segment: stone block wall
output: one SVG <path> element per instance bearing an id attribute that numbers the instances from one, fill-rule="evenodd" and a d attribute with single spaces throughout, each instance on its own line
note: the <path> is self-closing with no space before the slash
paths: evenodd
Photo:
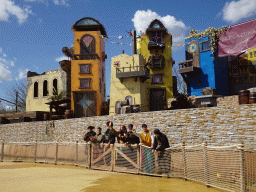
<path id="1" fill-rule="evenodd" d="M 144 122 L 147 124 L 150 130 L 159 129 L 168 136 L 169 141 L 171 145 L 182 143 L 180 142 L 185 141 L 187 145 L 199 144 L 206 140 L 211 145 L 223 146 L 224 145 L 231 145 L 243 142 L 248 146 L 256 148 L 256 104 L 232 105 L 224 105 L 220 107 L 196 108 L 176 110 L 168 110 L 151 112 L 147 112 L 131 114 L 124 114 L 112 116 L 100 116 L 69 119 L 51 121 L 29 122 L 19 123 L 0 125 L 0 139 L 7 141 L 25 142 L 26 141 L 51 141 L 68 142 L 83 141 L 83 136 L 87 131 L 87 126 L 91 125 L 97 127 L 99 126 L 103 128 L 103 133 L 106 129 L 106 122 L 111 119 L 114 123 L 114 128 L 118 130 L 119 124 L 129 125 L 127 124 L 138 124 L 138 132 L 142 131 L 141 126 Z M 236 97 L 230 98 L 230 102 L 234 101 Z"/>

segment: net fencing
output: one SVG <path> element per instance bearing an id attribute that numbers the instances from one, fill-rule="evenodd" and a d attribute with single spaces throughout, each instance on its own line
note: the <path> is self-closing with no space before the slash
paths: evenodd
<path id="1" fill-rule="evenodd" d="M 106 145 L 102 146 L 98 144 L 71 142 L 73 143 L 41 142 L 32 142 L 20 143 L 10 142 L 6 143 L 2 142 L 0 148 L 1 161 L 25 161 L 60 164 L 67 164 L 83 166 L 94 169 L 150 175 L 182 178 L 203 183 L 207 186 L 210 186 L 228 191 L 256 192 L 256 150 L 245 150 L 243 145 L 237 145 L 225 147 L 209 147 L 206 143 L 192 146 L 187 146 L 183 143 L 169 148 L 157 153 L 153 152 L 149 147 L 141 145 L 132 145 L 116 144 L 108 146 Z"/>
<path id="2" fill-rule="evenodd" d="M 139 164 L 140 158 L 140 149 L 139 145 L 128 145 L 127 147 L 121 144 L 115 144 L 114 146 L 113 169 L 114 171 L 119 172 L 120 172 L 139 173 L 140 167 L 140 162 Z"/>
<path id="3" fill-rule="evenodd" d="M 256 192 L 256 151 L 254 150 L 245 150 L 244 154 L 245 162 L 245 180 L 246 190 L 249 192 Z"/>
<path id="4" fill-rule="evenodd" d="M 2 158 L 0 159 L 7 161 L 34 161 L 34 155 L 35 147 L 35 143 L 22 143 L 11 142 L 3 144 L 2 143 L 1 150 L 1 154 Z"/>

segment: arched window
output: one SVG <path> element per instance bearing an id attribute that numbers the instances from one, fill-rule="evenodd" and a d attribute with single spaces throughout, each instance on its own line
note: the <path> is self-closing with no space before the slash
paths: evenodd
<path id="1" fill-rule="evenodd" d="M 54 79 L 53 82 L 53 95 L 58 95 L 58 88 L 57 83 L 57 79 Z"/>
<path id="2" fill-rule="evenodd" d="M 38 82 L 35 82 L 34 85 L 34 97 L 38 97 Z"/>
<path id="3" fill-rule="evenodd" d="M 47 96 L 48 94 L 48 83 L 46 79 L 43 83 L 43 96 Z"/>
<path id="4" fill-rule="evenodd" d="M 84 56 L 79 57 L 83 60 L 88 59 L 94 59 L 96 58 L 94 54 L 95 54 L 95 40 L 93 36 L 91 35 L 85 34 L 87 35 L 82 36 L 82 38 L 80 40 L 80 54 Z"/>
<path id="5" fill-rule="evenodd" d="M 127 96 L 126 95 L 125 100 L 128 100 L 129 104 L 129 105 L 133 105 L 134 104 L 133 101 L 133 97 L 131 96 Z"/>

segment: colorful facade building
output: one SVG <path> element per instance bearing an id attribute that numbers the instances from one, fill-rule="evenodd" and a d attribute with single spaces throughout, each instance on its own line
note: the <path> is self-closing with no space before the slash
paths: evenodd
<path id="1" fill-rule="evenodd" d="M 217 91 L 214 94 L 226 96 L 231 94 L 230 86 L 229 77 L 228 57 L 219 57 L 213 54 L 210 47 L 211 39 L 209 36 L 199 38 L 193 37 L 189 37 L 185 39 L 186 61 L 179 62 L 179 72 L 182 76 L 187 86 L 187 92 L 189 96 L 193 95 L 198 96 L 202 96 L 202 89 L 209 87 Z"/>
<path id="2" fill-rule="evenodd" d="M 133 34 L 133 55 L 129 56 L 125 54 L 120 55 L 112 58 L 111 63 L 111 77 L 110 100 L 110 114 L 115 114 L 129 112 L 133 111 L 134 107 L 140 106 L 141 111 L 154 111 L 167 109 L 167 103 L 168 99 L 173 97 L 173 93 L 176 89 L 173 87 L 172 66 L 173 64 L 171 48 L 172 44 L 172 36 L 166 32 L 168 31 L 158 19 L 152 21 L 146 31 L 145 35 L 142 35 L 136 39 L 136 33 Z M 138 49 L 139 55 L 135 54 Z"/>
<path id="3" fill-rule="evenodd" d="M 128 113 L 132 112 L 140 107 L 141 107 L 140 111 L 149 111 L 149 103 L 147 97 L 148 94 L 147 89 L 147 84 L 146 80 L 150 78 L 149 70 L 145 67 L 145 63 L 144 59 L 141 55 L 133 54 L 133 56 L 129 56 L 123 53 L 123 54 L 111 58 L 111 76 L 110 99 L 110 104 L 109 113 L 110 115 Z"/>
<path id="4" fill-rule="evenodd" d="M 177 90 L 173 84 L 172 68 L 173 64 L 172 53 L 172 38 L 171 34 L 168 34 L 167 30 L 160 20 L 154 19 L 150 24 L 146 31 L 145 35 L 143 35 L 139 38 L 137 38 L 137 46 L 139 54 L 143 57 L 150 72 L 151 77 L 147 81 L 147 85 L 148 93 L 146 96 L 149 103 L 149 110 L 152 111 L 163 110 L 167 108 L 167 103 L 168 99 L 173 97 L 173 93 Z"/>
<path id="5" fill-rule="evenodd" d="M 67 56 L 72 57 L 71 64 L 70 74 L 71 84 L 71 109 L 74 113 L 74 117 L 80 117 L 97 116 L 101 115 L 102 104 L 105 100 L 105 61 L 106 57 L 105 52 L 105 46 L 103 37 L 107 37 L 106 32 L 102 24 L 99 23 L 99 21 L 89 17 L 85 17 L 76 22 L 72 27 L 74 34 L 74 46 L 71 50 L 67 48 L 63 48 L 63 51 Z M 69 62 L 66 62 L 66 65 L 69 65 Z M 64 63 L 62 67 L 65 67 L 65 63 Z"/>

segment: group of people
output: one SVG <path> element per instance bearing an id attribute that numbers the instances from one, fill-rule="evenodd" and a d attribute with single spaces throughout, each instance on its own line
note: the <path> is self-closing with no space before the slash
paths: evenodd
<path id="1" fill-rule="evenodd" d="M 84 141 L 90 141 L 94 143 L 101 143 L 102 146 L 110 147 L 110 144 L 114 144 L 117 137 L 117 143 L 122 143 L 127 146 L 129 144 L 137 144 L 141 143 L 146 146 L 150 147 L 153 152 L 163 151 L 164 149 L 169 148 L 169 143 L 167 138 L 165 134 L 162 133 L 159 129 L 155 129 L 152 133 L 148 128 L 146 124 L 142 124 L 142 131 L 138 138 L 136 131 L 137 126 L 135 126 L 135 127 L 131 124 L 128 125 L 128 130 L 127 130 L 125 125 L 120 125 L 119 127 L 119 131 L 116 131 L 113 127 L 113 122 L 109 120 L 106 124 L 108 128 L 103 135 L 102 130 L 99 126 L 97 129 L 97 133 L 92 130 L 96 128 L 92 126 L 90 126 L 86 129 L 90 130 L 84 135 Z"/>

